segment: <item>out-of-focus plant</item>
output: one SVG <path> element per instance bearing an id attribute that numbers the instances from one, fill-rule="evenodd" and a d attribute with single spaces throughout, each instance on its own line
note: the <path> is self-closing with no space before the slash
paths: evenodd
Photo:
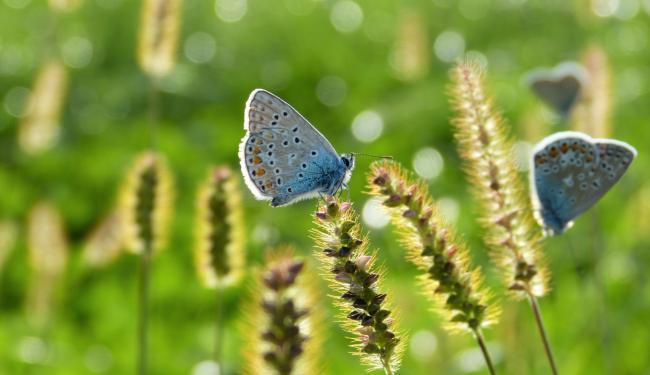
<path id="1" fill-rule="evenodd" d="M 270 374 L 282 375 L 321 374 L 323 370 L 322 359 L 323 355 L 322 326 L 323 322 L 322 309 L 314 287 L 313 272 L 305 261 L 292 255 L 294 250 L 287 248 L 272 251 L 266 267 L 256 278 L 253 291 L 253 297 L 247 308 L 248 321 L 243 327 L 242 333 L 247 339 L 247 344 L 242 349 L 242 354 L 245 359 L 243 373 L 247 375 Z"/>
<path id="2" fill-rule="evenodd" d="M 215 318 L 216 331 L 215 346 L 215 360 L 221 366 L 221 356 L 223 324 L 223 290 L 239 280 L 243 273 L 245 262 L 245 241 L 242 200 L 239 179 L 227 166 L 221 166 L 210 170 L 206 179 L 199 189 L 196 204 L 196 235 L 194 252 L 195 268 L 201 282 L 204 287 L 215 290 L 216 311 Z"/>
<path id="3" fill-rule="evenodd" d="M 33 206 L 29 214 L 27 225 L 27 243 L 29 255 L 29 263 L 32 273 L 27 304 L 28 317 L 39 329 L 47 326 L 51 319 L 58 286 L 65 271 L 68 261 L 68 246 L 63 219 L 57 208 L 49 202 L 42 201 Z"/>
<path id="4" fill-rule="evenodd" d="M 82 258 L 85 265 L 92 268 L 99 268 L 104 267 L 115 261 L 122 252 L 124 245 L 123 227 L 121 224 L 121 213 L 116 209 L 101 219 L 94 229 L 90 232 L 85 241 L 82 252 Z"/>
<path id="5" fill-rule="evenodd" d="M 168 229 L 173 198 L 173 182 L 165 160 L 161 155 L 151 152 L 146 152 L 139 156 L 135 161 L 124 181 L 122 187 L 120 211 L 122 215 L 122 228 L 127 249 L 140 256 L 139 288 L 138 359 L 138 374 L 147 374 L 147 352 L 149 285 L 150 265 L 152 256 L 164 248 L 168 235 Z"/>

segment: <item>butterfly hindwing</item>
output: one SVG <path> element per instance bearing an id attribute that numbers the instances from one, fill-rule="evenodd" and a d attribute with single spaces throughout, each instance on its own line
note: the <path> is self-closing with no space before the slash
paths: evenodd
<path id="1" fill-rule="evenodd" d="M 271 199 L 273 206 L 277 206 L 292 203 L 298 200 L 316 196 L 321 192 L 330 191 L 333 184 L 337 184 L 345 178 L 346 170 L 334 149 L 324 136 L 293 108 L 281 99 L 266 91 L 257 89 L 251 94 L 247 104 L 245 127 L 248 132 L 240 146 L 240 160 L 244 177 L 251 191 L 260 199 Z"/>
<path id="2" fill-rule="evenodd" d="M 624 143 L 611 140 L 595 140 L 585 134 L 574 132 L 561 132 L 546 138 L 539 143 L 535 150 L 533 157 L 532 180 L 536 199 L 540 209 L 542 224 L 553 232 L 561 233 L 573 219 L 591 207 L 620 179 L 635 156 L 635 149 Z"/>

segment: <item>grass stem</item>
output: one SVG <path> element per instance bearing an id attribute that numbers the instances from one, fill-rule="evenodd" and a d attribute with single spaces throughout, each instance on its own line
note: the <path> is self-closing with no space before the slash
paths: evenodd
<path id="1" fill-rule="evenodd" d="M 223 322 L 224 316 L 223 312 L 224 296 L 224 292 L 222 287 L 218 286 L 216 289 L 215 308 L 215 336 L 214 359 L 218 367 L 222 372 L 222 364 L 221 360 L 223 341 Z"/>
<path id="2" fill-rule="evenodd" d="M 483 336 L 480 330 L 476 329 L 473 333 L 481 349 L 483 355 L 490 374 L 495 375 L 496 373 L 491 357 L 488 350 Z"/>
<path id="3" fill-rule="evenodd" d="M 151 252 L 151 247 L 148 243 L 140 256 L 139 289 L 139 310 L 138 333 L 138 361 L 137 374 L 142 375 L 147 374 L 148 370 L 147 352 L 148 346 L 148 327 L 149 283 Z"/>
<path id="4" fill-rule="evenodd" d="M 536 297 L 529 293 L 528 297 L 535 319 L 539 332 L 541 340 L 542 340 L 547 358 L 553 375 L 557 375 L 558 373 L 556 364 L 547 335 L 544 324 Z"/>

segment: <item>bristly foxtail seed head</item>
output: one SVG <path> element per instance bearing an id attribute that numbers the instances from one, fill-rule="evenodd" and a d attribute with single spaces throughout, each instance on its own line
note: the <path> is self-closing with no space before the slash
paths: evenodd
<path id="1" fill-rule="evenodd" d="M 611 100 L 612 96 L 611 91 L 611 73 L 607 54 L 601 46 L 597 45 L 592 45 L 585 50 L 582 57 L 582 63 L 586 69 L 589 78 L 582 89 L 579 102 L 575 109 L 572 124 L 573 129 L 590 135 L 596 138 L 609 138 L 611 135 Z"/>
<path id="2" fill-rule="evenodd" d="M 506 284 L 515 296 L 523 297 L 528 294 L 540 297 L 548 291 L 548 274 L 539 244 L 542 234 L 534 221 L 531 203 L 527 196 L 525 186 L 517 170 L 508 129 L 498 111 L 494 109 L 492 101 L 484 92 L 484 70 L 479 64 L 467 60 L 459 63 L 451 72 L 453 82 L 450 100 L 456 112 L 454 122 L 459 152 L 464 161 L 465 171 L 473 187 L 475 197 L 481 206 L 480 222 L 486 231 L 486 243 L 490 249 L 493 260 L 500 267 Z"/>
<path id="3" fill-rule="evenodd" d="M 194 252 L 195 266 L 198 274 L 203 285 L 208 288 L 223 287 L 238 281 L 243 272 L 245 259 L 245 241 L 242 200 L 239 179 L 228 167 L 222 166 L 210 170 L 206 179 L 199 189 L 197 196 L 196 210 L 197 214 L 196 220 L 197 228 Z"/>
<path id="4" fill-rule="evenodd" d="M 391 215 L 391 222 L 396 226 L 396 233 L 408 251 L 407 258 L 421 270 L 421 280 L 424 294 L 433 300 L 437 312 L 447 320 L 445 327 L 451 331 L 470 331 L 475 332 L 494 323 L 499 315 L 499 308 L 492 303 L 489 291 L 482 286 L 483 278 L 479 269 L 470 270 L 466 246 L 455 236 L 451 227 L 444 222 L 423 181 L 412 178 L 398 163 L 391 161 L 380 161 L 372 164 L 368 178 L 370 194 L 379 198 Z"/>
<path id="5" fill-rule="evenodd" d="M 26 115 L 21 119 L 18 131 L 18 143 L 22 150 L 29 154 L 36 154 L 46 151 L 55 145 L 59 137 L 62 110 L 68 91 L 68 73 L 62 61 L 57 58 L 50 58 L 41 65 L 28 100 Z"/>
<path id="6" fill-rule="evenodd" d="M 151 76 L 158 78 L 165 76 L 173 67 L 175 63 L 178 37 L 179 31 L 181 0 L 145 0 L 143 4 L 139 34 L 138 60 L 142 70 Z"/>
<path id="7" fill-rule="evenodd" d="M 36 204 L 29 213 L 27 227 L 27 240 L 29 265 L 32 270 L 32 278 L 27 300 L 28 317 L 37 325 L 44 325 L 47 321 L 54 302 L 53 298 L 56 292 L 56 285 L 65 271 L 68 260 L 68 248 L 63 219 L 57 208 L 51 204 L 43 201 Z"/>
<path id="8" fill-rule="evenodd" d="M 122 252 L 124 245 L 124 240 L 123 229 L 121 223 L 121 216 L 119 209 L 115 209 L 103 218 L 90 233 L 85 241 L 82 252 L 82 257 L 84 264 L 90 267 L 97 268 L 105 267 L 117 259 Z"/>
<path id="9" fill-rule="evenodd" d="M 405 337 L 397 328 L 397 315 L 390 301 L 390 296 L 381 285 L 382 273 L 374 264 L 374 253 L 368 253 L 368 237 L 362 234 L 358 216 L 349 202 L 341 203 L 337 198 L 329 197 L 323 202 L 319 203 L 314 219 L 317 227 L 313 232 L 322 269 L 330 286 L 338 296 L 336 302 L 343 328 L 354 337 L 354 354 L 359 355 L 363 364 L 372 369 L 383 369 L 394 371 L 399 368 Z"/>
<path id="10" fill-rule="evenodd" d="M 243 367 L 243 375 L 276 374 L 285 374 L 289 375 L 310 374 L 318 375 L 323 373 L 322 350 L 322 325 L 324 321 L 323 310 L 319 303 L 320 297 L 314 292 L 317 290 L 311 267 L 306 261 L 293 255 L 294 251 L 290 248 L 282 248 L 270 252 L 264 269 L 260 272 L 256 272 L 253 292 L 253 298 L 249 299 L 245 310 L 247 318 L 241 328 L 248 345 L 242 346 L 242 354 L 245 359 Z"/>
<path id="11" fill-rule="evenodd" d="M 146 152 L 138 156 L 126 176 L 121 188 L 120 207 L 122 229 L 126 248 L 131 251 L 138 254 L 144 251 L 159 252 L 166 244 L 173 201 L 173 181 L 167 163 L 162 155 L 152 152 Z"/>

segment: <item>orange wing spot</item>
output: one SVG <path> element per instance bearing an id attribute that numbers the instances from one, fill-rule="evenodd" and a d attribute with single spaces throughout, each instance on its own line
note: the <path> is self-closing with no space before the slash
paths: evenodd
<path id="1" fill-rule="evenodd" d="M 578 144 L 575 142 L 574 142 L 571 147 L 574 152 L 577 151 L 578 147 Z"/>
<path id="2" fill-rule="evenodd" d="M 585 160 L 588 162 L 592 162 L 593 161 L 593 157 L 589 156 L 587 156 Z"/>
<path id="3" fill-rule="evenodd" d="M 255 147 L 253 151 L 253 154 L 256 155 L 260 153 L 262 152 L 260 151 L 262 151 L 260 147 Z"/>
<path id="4" fill-rule="evenodd" d="M 586 151 L 586 149 L 584 148 L 580 148 L 580 152 L 584 154 Z"/>
<path id="5" fill-rule="evenodd" d="M 564 155 L 569 149 L 569 146 L 565 143 L 564 144 L 563 143 L 561 147 L 561 151 Z"/>
<path id="6" fill-rule="evenodd" d="M 266 180 L 265 185 L 266 188 L 269 189 L 273 188 L 274 184 L 273 184 L 272 180 Z"/>
<path id="7" fill-rule="evenodd" d="M 546 161 L 546 159 L 542 158 L 541 157 L 538 161 L 539 166 L 540 165 L 543 165 Z"/>
<path id="8" fill-rule="evenodd" d="M 256 156 L 255 157 L 253 160 L 253 164 L 260 164 L 262 163 L 262 159 L 260 157 Z"/>
<path id="9" fill-rule="evenodd" d="M 554 158 L 558 155 L 558 151 L 556 147 L 552 147 L 549 152 L 549 155 Z"/>
<path id="10" fill-rule="evenodd" d="M 262 145 L 263 144 L 263 140 L 261 139 L 257 139 L 255 143 L 258 145 Z"/>
<path id="11" fill-rule="evenodd" d="M 265 173 L 265 169 L 263 168 L 258 168 L 256 171 L 256 176 L 263 176 Z"/>

